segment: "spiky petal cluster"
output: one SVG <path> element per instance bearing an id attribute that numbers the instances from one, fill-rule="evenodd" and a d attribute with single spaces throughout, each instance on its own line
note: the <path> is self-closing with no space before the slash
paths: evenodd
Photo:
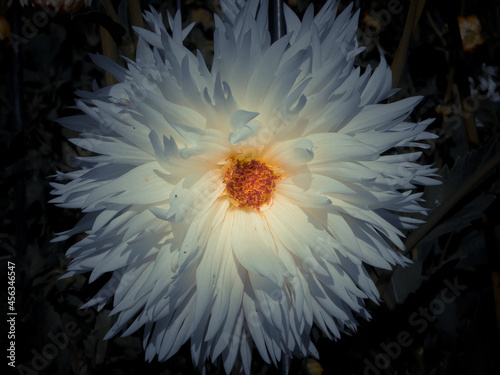
<path id="1" fill-rule="evenodd" d="M 432 169 L 414 163 L 421 153 L 395 153 L 394 148 L 425 146 L 417 141 L 433 137 L 424 131 L 430 121 L 415 123 L 404 121 L 421 98 L 411 98 L 388 104 L 378 104 L 393 94 L 390 71 L 383 60 L 375 70 L 354 68 L 353 60 L 360 51 L 355 38 L 358 14 L 351 18 L 351 6 L 337 16 L 337 4 L 329 0 L 316 16 L 310 6 L 301 21 L 289 8 L 285 8 L 287 35 L 271 45 L 267 24 L 267 1 L 251 1 L 240 5 L 223 0 L 223 20 L 215 16 L 214 57 L 210 70 L 199 53 L 197 57 L 182 45 L 192 26 L 182 30 L 180 14 L 167 18 L 172 32 L 167 31 L 159 14 L 146 11 L 145 19 L 152 30 L 138 29 L 137 61 L 129 61 L 127 70 L 99 55 L 93 61 L 114 75 L 120 83 L 82 95 L 77 105 L 85 114 L 62 119 L 61 124 L 82 134 L 72 142 L 99 155 L 80 159 L 82 170 L 61 174 L 54 185 L 55 203 L 63 207 L 81 209 L 86 215 L 75 228 L 59 235 L 59 241 L 84 231 L 88 236 L 70 248 L 69 275 L 91 272 L 90 281 L 111 272 L 111 279 L 85 307 L 97 305 L 100 310 L 111 298 L 116 321 L 107 338 L 124 331 L 125 336 L 144 326 L 146 358 L 168 359 L 189 340 L 194 363 L 202 368 L 206 360 L 221 358 L 228 374 L 239 356 L 244 372 L 249 373 L 253 346 L 265 361 L 277 363 L 284 357 L 318 355 L 309 335 L 314 323 L 329 337 L 338 337 L 343 330 L 356 328 L 355 316 L 369 317 L 363 302 L 368 298 L 377 301 L 378 293 L 363 263 L 386 269 L 408 260 L 390 247 L 403 248 L 401 229 L 412 228 L 419 222 L 406 214 L 423 211 L 413 187 L 432 183 Z M 235 159 L 260 162 L 278 175 L 266 210 L 232 204 L 224 178 L 228 164 Z"/>

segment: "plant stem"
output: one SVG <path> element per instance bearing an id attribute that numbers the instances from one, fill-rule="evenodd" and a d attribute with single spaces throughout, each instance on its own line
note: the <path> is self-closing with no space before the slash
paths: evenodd
<path id="1" fill-rule="evenodd" d="M 105 28 L 101 26 L 100 29 L 103 54 L 104 55 L 111 58 L 112 60 L 116 62 L 118 58 L 118 56 L 115 42 L 109 33 Z M 108 86 L 112 85 L 117 83 L 117 81 L 110 73 L 106 71 L 106 82 Z"/>
<path id="2" fill-rule="evenodd" d="M 283 7 L 283 0 L 270 0 L 269 5 L 269 28 L 271 36 L 271 43 L 273 43 L 282 37 L 286 34 L 286 28 Z"/>
<path id="3" fill-rule="evenodd" d="M 102 46 L 103 54 L 111 59 L 116 62 L 118 61 L 118 55 L 117 48 L 116 44 L 113 39 L 109 33 L 105 28 L 101 26 L 100 29 Z M 114 22 L 119 23 L 119 20 L 115 10 L 110 2 L 106 1 L 101 2 L 101 3 L 107 15 L 111 17 Z M 117 81 L 110 73 L 106 71 L 106 82 L 108 86 L 112 85 L 117 83 Z"/>
<path id="4" fill-rule="evenodd" d="M 458 10 L 459 4 L 454 0 L 447 0 L 442 3 L 441 13 L 448 26 L 447 41 L 449 53 L 449 63 L 453 73 L 453 79 L 458 89 L 466 131 L 469 147 L 473 149 L 478 148 L 480 143 L 475 119 L 474 108 L 469 108 L 470 104 L 466 101 L 472 98 L 468 78 L 468 73 L 465 64 L 464 51 L 458 21 Z"/>
<path id="5" fill-rule="evenodd" d="M 290 358 L 287 356 L 283 356 L 281 361 L 280 362 L 280 371 L 281 375 L 288 375 L 290 367 Z"/>
<path id="6" fill-rule="evenodd" d="M 128 8 L 132 25 L 135 26 L 143 28 L 143 20 L 141 10 L 140 1 L 138 0 L 129 0 L 128 3 Z"/>
<path id="7" fill-rule="evenodd" d="M 391 67 L 393 78 L 392 87 L 394 88 L 398 87 L 399 81 L 401 77 L 411 36 L 415 27 L 417 24 L 425 4 L 425 0 L 413 0 L 410 5 L 403 33 L 400 43 L 396 51 Z"/>

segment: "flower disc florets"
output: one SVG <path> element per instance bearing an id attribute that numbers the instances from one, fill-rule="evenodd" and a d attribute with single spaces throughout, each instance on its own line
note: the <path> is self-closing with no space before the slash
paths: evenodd
<path id="1" fill-rule="evenodd" d="M 252 207 L 259 212 L 261 207 L 270 203 L 272 195 L 276 188 L 276 181 L 280 178 L 269 165 L 262 161 L 255 159 L 239 159 L 235 157 L 230 157 L 231 162 L 225 168 L 223 184 L 226 184 L 226 195 L 230 198 L 231 202 L 241 208 L 248 207 Z"/>

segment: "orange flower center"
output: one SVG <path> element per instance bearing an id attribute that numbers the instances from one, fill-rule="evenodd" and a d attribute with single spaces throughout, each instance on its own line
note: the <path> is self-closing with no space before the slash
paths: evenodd
<path id="1" fill-rule="evenodd" d="M 226 185 L 226 193 L 232 203 L 241 208 L 246 207 L 251 207 L 258 211 L 262 206 L 270 203 L 274 191 L 276 187 L 276 180 L 282 177 L 276 174 L 270 166 L 263 162 L 255 159 L 238 159 L 233 156 L 229 158 L 232 162 L 225 166 L 224 178 L 223 181 Z"/>

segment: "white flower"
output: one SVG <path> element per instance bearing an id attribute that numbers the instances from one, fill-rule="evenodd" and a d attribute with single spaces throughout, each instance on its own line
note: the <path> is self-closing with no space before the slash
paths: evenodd
<path id="1" fill-rule="evenodd" d="M 58 180 L 70 182 L 54 184 L 55 203 L 63 207 L 82 209 L 86 215 L 75 228 L 59 235 L 59 241 L 84 231 L 87 237 L 69 249 L 69 275 L 91 272 L 90 282 L 110 271 L 114 276 L 85 307 L 97 305 L 100 310 L 112 297 L 116 322 L 107 337 L 145 327 L 144 345 L 147 359 L 167 360 L 189 339 L 194 363 L 201 368 L 206 360 L 221 357 L 228 374 L 239 356 L 245 373 L 249 373 L 253 346 L 265 361 L 276 363 L 284 357 L 318 355 L 309 335 L 314 323 L 330 338 L 338 338 L 343 330 L 356 328 L 355 316 L 369 318 L 364 299 L 378 300 L 378 292 L 363 264 L 386 268 L 409 261 L 390 246 L 403 247 L 401 229 L 413 228 L 418 221 L 405 214 L 423 212 L 414 185 L 433 184 L 431 168 L 414 163 L 421 153 L 395 153 L 394 147 L 425 147 L 417 141 L 434 137 L 423 131 L 430 122 L 411 123 L 404 120 L 421 98 L 411 98 L 388 104 L 377 104 L 392 95 L 391 72 L 383 60 L 374 72 L 369 68 L 363 73 L 352 64 L 360 50 L 355 39 L 358 14 L 351 18 L 351 6 L 335 19 L 338 4 L 330 0 L 315 17 L 311 6 L 301 20 L 286 7 L 287 35 L 270 45 L 266 1 L 253 1 L 240 5 L 223 0 L 223 21 L 215 15 L 214 58 L 210 71 L 199 53 L 196 57 L 182 43 L 192 26 L 182 30 L 180 13 L 167 20 L 173 32 L 167 32 L 158 13 L 147 11 L 145 18 L 152 31 L 138 29 L 137 61 L 129 61 L 127 70 L 101 56 L 93 56 L 96 63 L 113 74 L 120 83 L 81 95 L 77 105 L 85 114 L 62 119 L 61 124 L 82 134 L 72 142 L 99 155 L 81 158 L 82 170 L 58 175 Z"/>

